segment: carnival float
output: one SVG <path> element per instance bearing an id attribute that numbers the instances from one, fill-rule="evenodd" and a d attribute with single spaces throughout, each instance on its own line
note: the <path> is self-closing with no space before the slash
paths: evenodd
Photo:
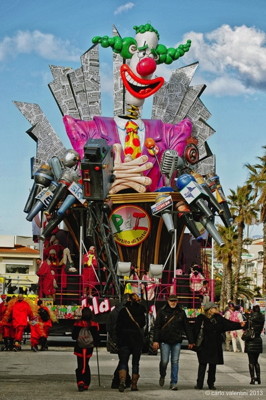
<path id="1" fill-rule="evenodd" d="M 206 260 L 202 258 L 202 249 L 209 245 L 212 238 L 220 247 L 224 244 L 215 226 L 215 217 L 219 216 L 225 226 L 231 225 L 231 218 L 225 196 L 216 171 L 215 160 L 207 141 L 215 131 L 207 122 L 211 115 L 200 98 L 207 85 L 190 85 L 198 66 L 198 62 L 173 70 L 167 83 L 162 76 L 155 76 L 158 65 L 176 63 L 194 44 L 189 40 L 175 48 L 168 48 L 161 43 L 158 31 L 150 24 L 134 26 L 135 36 L 122 38 L 114 26 L 112 36 L 96 36 L 92 38 L 92 46 L 80 57 L 81 66 L 76 69 L 60 66 L 49 66 L 54 80 L 48 85 L 62 115 L 64 126 L 72 147 L 66 149 L 38 104 L 15 101 L 16 106 L 32 125 L 26 132 L 36 143 L 36 155 L 33 160 L 31 176 L 34 181 L 24 208 L 27 220 L 39 225 L 38 238 L 44 261 L 50 260 L 51 252 L 56 254 L 56 259 L 48 262 L 53 271 L 54 291 L 48 297 L 54 306 L 64 307 L 65 313 L 71 316 L 71 304 L 76 308 L 86 301 L 99 313 L 109 310 L 109 299 L 120 299 L 125 291 L 140 290 L 143 298 L 150 302 L 164 300 L 169 293 L 178 294 L 187 308 L 195 308 L 197 294 L 189 284 L 192 264 L 201 265 L 203 274 L 210 284 L 210 295 L 213 299 L 213 285 Z M 100 51 L 113 51 L 113 116 L 101 116 L 101 78 L 99 56 Z M 144 102 L 152 96 L 151 117 L 143 119 L 142 115 Z M 63 261 L 63 252 L 66 247 L 69 251 Z M 87 268 L 92 268 L 92 274 L 88 274 Z"/>

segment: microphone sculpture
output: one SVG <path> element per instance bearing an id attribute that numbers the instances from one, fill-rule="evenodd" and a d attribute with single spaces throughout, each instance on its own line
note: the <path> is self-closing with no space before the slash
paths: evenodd
<path id="1" fill-rule="evenodd" d="M 80 160 L 79 154 L 73 149 L 70 149 L 66 151 L 62 160 L 60 160 L 56 157 L 52 157 L 49 161 L 50 166 L 53 169 L 54 175 L 58 180 L 58 182 L 52 182 L 48 188 L 52 194 L 49 199 L 49 202 L 46 203 L 46 210 L 43 212 L 46 214 L 51 214 L 56 208 L 58 203 L 66 198 L 68 193 L 68 189 L 72 182 L 76 182 L 80 179 L 80 175 L 78 170 L 72 169 L 77 165 Z M 64 219 L 65 211 L 60 214 L 56 213 L 56 216 L 49 221 L 42 233 L 40 237 L 42 240 Z M 70 203 L 68 198 L 67 206 L 64 206 L 66 211 L 74 202 L 72 197 Z"/>
<path id="2" fill-rule="evenodd" d="M 176 183 L 177 187 L 181 194 L 188 203 L 191 208 L 192 213 L 195 220 L 199 221 L 205 228 L 209 234 L 210 234 L 220 247 L 224 246 L 224 243 L 220 235 L 215 227 L 213 223 L 214 216 L 212 212 L 208 206 L 208 196 L 197 183 L 195 179 L 192 175 L 188 174 L 184 174 L 176 179 Z"/>
<path id="3" fill-rule="evenodd" d="M 191 210 L 188 205 L 185 201 L 181 201 L 176 204 L 176 209 L 178 213 L 178 217 L 184 221 L 184 223 L 192 234 L 196 239 L 197 241 L 201 241 L 202 237 L 197 227 L 192 214 Z"/>
<path id="4" fill-rule="evenodd" d="M 52 181 L 50 185 L 45 191 L 41 191 L 36 197 L 37 201 L 36 202 L 28 214 L 26 218 L 28 221 L 32 221 L 33 219 L 39 212 L 48 207 L 52 199 L 53 195 L 56 190 L 57 186 L 58 188 L 58 183 L 54 181 Z"/>
<path id="5" fill-rule="evenodd" d="M 52 167 L 54 172 L 54 176 L 58 177 L 58 185 L 56 189 L 53 193 L 53 196 L 45 212 L 47 214 L 52 213 L 56 207 L 57 203 L 65 198 L 67 194 L 67 189 L 73 181 L 77 181 L 80 177 L 78 171 L 72 169 L 72 167 L 76 166 L 80 160 L 79 154 L 73 149 L 66 150 L 66 152 L 62 160 L 60 160 L 56 157 L 52 157 L 50 160 L 50 164 Z"/>
<path id="6" fill-rule="evenodd" d="M 46 166 L 47 170 L 50 171 L 51 176 L 50 180 L 48 180 L 44 181 L 45 175 L 42 171 L 44 166 L 39 170 L 35 173 L 35 182 L 38 178 L 38 184 L 43 183 L 44 187 L 50 186 L 46 190 L 42 189 L 38 193 L 35 197 L 35 201 L 31 207 L 28 211 L 28 216 L 25 218 L 29 221 L 32 221 L 37 214 L 44 209 L 48 209 L 49 206 L 59 185 L 58 181 L 61 177 L 66 169 L 66 167 L 71 167 L 77 164 L 79 157 L 78 153 L 71 149 L 66 151 L 63 160 L 59 160 L 59 158 L 55 156 L 48 161 L 49 165 Z"/>
<path id="7" fill-rule="evenodd" d="M 176 171 L 184 166 L 184 162 L 182 158 L 178 156 L 178 154 L 175 150 L 167 149 L 163 154 L 161 162 L 161 172 L 166 178 L 166 184 L 170 186 L 171 186 L 171 180 L 174 173 Z"/>
<path id="8" fill-rule="evenodd" d="M 36 201 L 36 196 L 40 193 L 43 188 L 49 186 L 51 182 L 53 179 L 53 174 L 51 169 L 49 165 L 47 164 L 43 164 L 34 174 L 34 183 L 31 190 L 25 206 L 24 211 L 25 213 L 29 213 Z"/>
<path id="9" fill-rule="evenodd" d="M 208 199 L 210 208 L 211 208 L 215 211 L 220 215 L 224 213 L 224 211 L 220 205 L 216 198 L 213 194 L 207 183 L 202 175 L 193 171 L 190 171 L 190 174 L 194 177 L 196 181 L 200 186 L 203 191 L 206 195 Z"/>
<path id="10" fill-rule="evenodd" d="M 170 196 L 166 193 L 163 193 L 163 192 L 159 194 L 158 195 L 155 200 L 155 205 L 161 202 L 162 202 L 163 205 L 165 200 L 166 201 L 166 205 L 160 213 L 161 217 L 162 217 L 168 231 L 171 235 L 174 231 L 174 227 L 172 215 L 172 210 L 170 210 L 171 205 L 172 203 L 172 199 L 171 202 L 168 207 L 167 204 L 167 197 L 169 197 Z"/>
<path id="11" fill-rule="evenodd" d="M 223 211 L 223 212 L 220 216 L 223 222 L 226 227 L 230 227 L 233 223 L 233 219 L 224 193 L 222 187 L 220 183 L 219 176 L 212 174 L 208 174 L 207 177 L 207 182 L 209 186 L 210 189 L 216 198 L 219 204 Z"/>

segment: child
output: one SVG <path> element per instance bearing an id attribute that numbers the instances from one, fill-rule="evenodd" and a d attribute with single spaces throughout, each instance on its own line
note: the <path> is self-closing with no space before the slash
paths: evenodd
<path id="1" fill-rule="evenodd" d="M 89 307 L 82 308 L 82 314 L 81 319 L 75 322 L 72 333 L 72 339 L 77 341 L 74 348 L 74 353 L 77 357 L 77 361 L 76 378 L 78 389 L 81 392 L 88 389 L 91 381 L 91 376 L 89 364 L 89 360 L 93 353 L 93 346 L 97 345 L 99 341 L 98 324 L 92 321 L 93 313 Z M 91 333 L 93 337 L 94 342 L 92 347 L 86 348 L 81 348 L 78 342 L 79 333 L 82 328 L 88 328 Z"/>

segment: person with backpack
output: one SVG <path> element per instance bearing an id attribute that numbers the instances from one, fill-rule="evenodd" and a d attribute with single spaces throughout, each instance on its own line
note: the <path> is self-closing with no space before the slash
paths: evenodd
<path id="1" fill-rule="evenodd" d="M 72 332 L 72 339 L 76 341 L 74 348 L 74 354 L 76 355 L 77 359 L 76 379 L 78 390 L 81 392 L 88 389 L 91 381 L 91 374 L 90 370 L 89 361 L 93 353 L 93 348 L 99 343 L 98 324 L 92 320 L 93 318 L 93 313 L 89 307 L 84 307 L 82 310 L 82 314 L 81 319 L 76 321 L 74 324 Z"/>

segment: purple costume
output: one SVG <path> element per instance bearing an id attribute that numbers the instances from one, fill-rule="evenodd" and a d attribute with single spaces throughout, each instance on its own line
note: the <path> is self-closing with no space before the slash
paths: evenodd
<path id="1" fill-rule="evenodd" d="M 84 156 L 84 147 L 86 143 L 90 138 L 95 139 L 105 139 L 108 145 L 112 145 L 120 142 L 117 126 L 113 118 L 95 116 L 93 120 L 87 121 L 78 120 L 66 115 L 63 119 L 67 134 L 73 147 L 80 155 L 82 160 Z M 170 149 L 176 150 L 179 156 L 183 156 L 185 148 L 187 143 L 187 139 L 191 136 L 192 128 L 192 122 L 187 118 L 175 125 L 163 123 L 161 120 L 142 120 L 145 126 L 145 138 L 153 138 L 159 150 L 157 157 L 160 161 L 165 150 Z M 153 168 L 143 173 L 152 179 L 152 183 L 146 190 L 153 191 L 165 184 L 155 157 L 149 153 L 145 146 L 142 149 L 142 154 L 148 156 L 148 161 L 153 162 Z M 121 156 L 123 162 L 123 153 Z"/>

